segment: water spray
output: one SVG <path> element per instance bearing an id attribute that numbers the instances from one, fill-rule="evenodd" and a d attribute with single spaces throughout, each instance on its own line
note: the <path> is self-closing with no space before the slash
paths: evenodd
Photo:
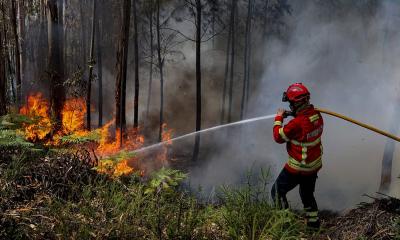
<path id="1" fill-rule="evenodd" d="M 252 122 L 271 119 L 276 115 L 274 114 L 253 118 L 235 122 L 217 126 L 190 133 L 180 136 L 174 138 L 169 140 L 158 143 L 132 151 L 132 153 L 138 153 L 143 152 L 147 150 L 150 150 L 157 147 L 162 146 L 167 143 L 173 142 L 179 140 L 192 136 L 203 133 L 213 131 L 220 129 Z M 361 122 L 351 118 L 335 112 L 329 110 L 317 108 L 316 109 L 318 112 L 333 116 L 344 120 L 362 127 L 382 135 L 392 139 L 400 143 L 400 138 L 390 133 L 384 131 L 375 127 Z M 285 111 L 284 116 L 286 117 L 295 115 L 289 111 Z"/>

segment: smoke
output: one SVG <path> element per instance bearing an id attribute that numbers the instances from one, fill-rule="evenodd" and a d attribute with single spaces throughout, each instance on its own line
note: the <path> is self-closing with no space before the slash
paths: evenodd
<path id="1" fill-rule="evenodd" d="M 283 20 L 287 26 L 286 39 L 269 37 L 264 54 L 266 63 L 262 77 L 253 81 L 255 91 L 251 95 L 250 116 L 258 116 L 274 113 L 278 107 L 289 107 L 280 102 L 282 92 L 293 82 L 304 82 L 312 92 L 312 103 L 317 106 L 339 112 L 389 131 L 392 121 L 398 121 L 392 118 L 394 110 L 398 107 L 399 91 L 399 71 L 397 67 L 400 63 L 398 58 L 400 37 L 397 30 L 399 19 L 396 14 L 400 9 L 399 3 L 392 1 L 381 1 L 375 5 L 365 1 L 337 1 L 336 5 L 329 6 L 320 1 L 290 1 L 294 12 Z M 321 208 L 344 210 L 366 200 L 363 194 L 373 194 L 379 189 L 381 165 L 386 138 L 332 117 L 324 116 L 325 128 L 323 139 L 324 150 L 323 167 L 319 174 L 316 190 L 317 200 Z M 193 169 L 190 181 L 193 186 L 200 185 L 207 189 L 223 184 L 233 184 L 241 182 L 247 169 L 253 167 L 257 171 L 259 167 L 272 167 L 272 179 L 276 177 L 287 158 L 284 146 L 274 143 L 272 139 L 272 120 L 247 125 L 245 128 L 235 128 L 217 133 L 203 134 L 202 163 Z M 391 195 L 399 196 L 400 170 L 398 147 L 395 152 Z M 297 192 L 293 191 L 289 196 L 295 205 L 301 206 Z"/>

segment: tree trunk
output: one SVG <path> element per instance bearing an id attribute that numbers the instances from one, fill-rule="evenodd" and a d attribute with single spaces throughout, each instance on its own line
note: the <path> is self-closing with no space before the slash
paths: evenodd
<path id="1" fill-rule="evenodd" d="M 160 0 L 157 0 L 157 23 L 156 27 L 157 35 L 157 45 L 158 63 L 160 75 L 160 101 L 159 128 L 159 132 L 158 141 L 161 142 L 162 140 L 163 123 L 164 119 L 163 118 L 164 98 L 164 89 L 163 68 L 163 61 L 161 57 L 161 46 L 160 25 Z"/>
<path id="2" fill-rule="evenodd" d="M 147 99 L 146 114 L 146 119 L 148 119 L 150 106 L 151 96 L 152 89 L 153 71 L 153 58 L 154 50 L 153 45 L 154 39 L 153 32 L 153 5 L 151 5 L 150 15 L 149 20 L 150 41 L 150 60 L 149 79 L 149 83 Z"/>
<path id="3" fill-rule="evenodd" d="M 216 15 L 217 9 L 216 11 L 217 6 L 215 5 L 217 5 L 217 1 L 211 1 L 211 35 L 214 36 L 215 34 L 215 29 Z M 212 40 L 212 48 L 214 51 L 215 47 L 215 37 L 213 37 Z"/>
<path id="4" fill-rule="evenodd" d="M 251 13 L 252 5 L 252 0 L 248 0 L 248 10 L 246 23 L 245 38 L 244 62 L 244 68 L 243 81 L 242 92 L 241 105 L 240 116 L 240 120 L 242 120 L 244 116 L 246 97 L 247 99 L 246 93 L 248 93 L 247 89 L 248 87 L 249 75 L 248 70 L 249 72 L 249 58 L 250 38 L 250 31 L 251 21 L 252 15 L 251 17 L 252 11 Z"/>
<path id="5" fill-rule="evenodd" d="M 227 84 L 229 69 L 230 58 L 230 54 L 232 34 L 232 25 L 229 26 L 228 40 L 226 54 L 225 69 L 223 86 L 222 101 L 221 114 L 220 123 L 223 124 L 225 119 L 226 99 Z"/>
<path id="6" fill-rule="evenodd" d="M 59 13 L 60 1 L 56 0 L 47 0 L 47 6 L 48 14 L 47 12 L 48 22 L 48 70 L 50 77 L 50 92 L 51 106 L 52 114 L 56 121 L 56 124 L 54 129 L 56 133 L 62 126 L 62 112 L 63 104 L 65 100 L 65 92 L 63 84 L 63 78 L 64 78 L 62 70 L 62 59 L 60 43 L 60 39 L 62 38 L 60 29 L 62 29 L 62 26 L 60 26 L 60 18 Z"/>
<path id="7" fill-rule="evenodd" d="M 97 18 L 96 25 L 96 31 L 97 58 L 97 62 L 98 92 L 98 128 L 102 127 L 103 123 L 103 89 L 102 68 L 102 41 L 100 31 L 102 30 L 101 26 L 102 6 L 98 6 L 100 7 L 97 7 L 98 15 L 101 16 Z"/>
<path id="8" fill-rule="evenodd" d="M 18 20 L 19 20 L 18 29 L 19 40 L 20 48 L 20 55 L 19 55 L 21 66 L 20 65 L 21 71 L 20 69 L 21 79 L 21 83 L 27 81 L 24 81 L 25 77 L 26 60 L 25 31 L 25 0 L 18 0 L 18 11 L 19 15 Z M 22 84 L 20 90 L 21 92 L 21 96 L 22 94 Z"/>
<path id="9" fill-rule="evenodd" d="M 120 132 L 119 139 L 121 146 L 124 132 L 126 125 L 126 89 L 127 67 L 128 50 L 129 40 L 130 18 L 131 0 L 123 0 L 123 18 L 118 49 L 117 54 L 117 64 L 116 91 L 115 95 L 116 105 L 116 126 L 118 126 Z"/>
<path id="10" fill-rule="evenodd" d="M 134 49 L 135 53 L 134 58 L 135 64 L 134 62 L 135 80 L 135 85 L 134 106 L 134 129 L 138 129 L 138 121 L 139 115 L 138 117 L 139 93 L 139 57 L 138 36 L 138 30 L 137 9 L 137 5 L 136 0 L 133 0 L 133 8 L 134 28 Z"/>
<path id="11" fill-rule="evenodd" d="M 202 9 L 201 0 L 196 0 L 196 132 L 201 130 L 202 109 L 201 100 L 202 100 L 201 93 L 202 93 L 201 86 L 201 43 L 202 13 Z M 195 138 L 195 142 L 193 154 L 193 161 L 199 160 L 198 158 L 200 147 L 200 134 L 196 134 Z"/>
<path id="12" fill-rule="evenodd" d="M 3 61 L 4 67 L 4 75 L 6 83 L 5 86 L 7 86 L 7 82 L 10 81 L 9 85 L 10 87 L 4 89 L 6 95 L 7 93 L 7 89 L 9 90 L 11 86 L 11 91 L 10 96 L 13 102 L 15 103 L 15 97 L 16 95 L 14 86 L 12 78 L 13 73 L 12 72 L 12 68 L 10 58 L 9 49 L 9 45 L 7 35 L 8 29 L 6 23 L 6 14 L 5 9 L 4 2 L 0 2 L 0 4 L 2 15 L 2 30 L 1 34 L 5 37 L 3 37 L 4 41 L 0 43 L 2 43 L 2 50 L 3 56 L 2 54 L 3 59 L 1 60 L 0 61 Z"/>
<path id="13" fill-rule="evenodd" d="M 86 49 L 86 41 L 85 26 L 85 22 L 84 7 L 83 5 L 85 1 L 83 1 L 81 0 L 79 4 L 80 8 L 80 13 L 81 31 L 81 41 L 83 62 L 82 65 L 83 69 L 87 68 L 86 67 L 87 62 Z"/>
<path id="14" fill-rule="evenodd" d="M 4 115 L 7 113 L 7 109 L 6 92 L 7 94 L 6 87 L 6 82 L 7 82 L 5 70 L 5 57 L 3 48 L 5 45 L 3 39 L 3 29 L 1 29 L 0 32 L 0 116 Z M 4 19 L 4 15 L 2 19 L 3 21 Z"/>
<path id="15" fill-rule="evenodd" d="M 46 35 L 47 37 L 46 25 L 47 27 L 46 12 L 46 6 L 45 2 L 41 1 L 40 2 L 40 7 L 39 18 L 40 20 L 38 45 L 37 61 L 36 68 L 37 68 L 36 73 L 36 77 L 37 79 L 41 79 L 46 69 L 46 53 L 45 49 L 48 49 Z"/>
<path id="16" fill-rule="evenodd" d="M 12 0 L 14 1 L 11 1 L 11 15 L 10 13 L 11 18 L 11 22 L 14 40 L 15 48 L 15 69 L 16 89 L 16 100 L 18 108 L 21 105 L 22 101 L 21 85 L 22 85 L 21 71 L 20 54 L 20 48 L 19 37 L 17 31 L 17 16 L 16 1 Z"/>
<path id="17" fill-rule="evenodd" d="M 392 174 L 392 169 L 395 147 L 395 143 L 392 139 L 388 139 L 385 145 L 383 159 L 382 158 L 381 178 L 380 187 L 380 191 L 385 192 L 389 190 L 391 182 Z M 396 135 L 397 135 L 399 127 L 398 126 L 398 120 L 400 117 L 400 112 L 397 107 L 394 110 L 394 114 L 392 118 L 392 124 L 391 122 L 390 132 Z M 398 97 L 397 101 L 397 105 L 400 104 L 400 97 Z"/>
<path id="18" fill-rule="evenodd" d="M 268 13 L 269 1 L 271 0 L 265 0 L 264 11 L 263 18 L 263 22 L 262 37 L 262 41 L 265 46 L 265 43 L 267 39 L 267 34 L 268 18 Z"/>
<path id="19" fill-rule="evenodd" d="M 235 45 L 235 20 L 236 10 L 237 0 L 232 0 L 231 19 L 232 33 L 231 38 L 232 36 L 231 42 L 232 40 L 231 47 L 231 60 L 230 65 L 231 63 L 230 69 L 229 98 L 228 116 L 228 120 L 229 124 L 232 120 L 232 118 L 233 90 L 234 73 L 235 59 L 235 50 L 236 46 Z"/>
<path id="20" fill-rule="evenodd" d="M 87 130 L 91 130 L 91 92 L 92 82 L 94 78 L 93 73 L 93 69 L 95 64 L 94 55 L 95 34 L 96 18 L 96 1 L 98 0 L 93 0 L 92 26 L 91 39 L 90 51 L 89 68 L 89 77 L 87 83 L 87 93 L 86 100 L 87 120 L 86 124 Z"/>
<path id="21" fill-rule="evenodd" d="M 253 0 L 249 0 L 252 4 L 251 3 L 250 13 L 250 17 L 251 15 L 249 22 L 250 20 L 249 27 L 248 39 L 249 47 L 248 45 L 247 64 L 247 68 L 246 95 L 245 104 L 244 109 L 245 107 L 245 111 L 244 115 L 246 116 L 248 111 L 248 107 L 250 95 L 250 84 L 252 73 L 251 75 L 252 69 L 251 71 L 252 63 L 252 20 L 254 8 L 254 5 Z"/>

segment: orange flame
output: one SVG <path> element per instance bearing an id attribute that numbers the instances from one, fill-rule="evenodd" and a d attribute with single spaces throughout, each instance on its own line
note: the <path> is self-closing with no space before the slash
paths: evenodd
<path id="1" fill-rule="evenodd" d="M 41 93 L 38 93 L 28 96 L 27 104 L 20 109 L 20 113 L 34 120 L 34 122 L 29 124 L 24 124 L 24 130 L 25 138 L 30 141 L 35 142 L 45 139 L 49 135 L 52 130 L 52 125 L 51 120 L 49 116 L 49 104 L 43 97 Z"/>
<path id="2" fill-rule="evenodd" d="M 70 134 L 75 133 L 84 129 L 85 123 L 84 123 L 86 111 L 87 111 L 85 101 L 83 98 L 76 98 L 72 99 L 68 99 L 65 103 L 62 112 L 62 117 L 63 133 L 66 135 Z"/>
<path id="3" fill-rule="evenodd" d="M 163 123 L 162 126 L 162 135 L 161 133 L 162 141 L 166 143 L 164 144 L 161 152 L 157 157 L 158 160 L 162 162 L 161 163 L 165 164 L 167 162 L 168 158 L 168 150 L 171 145 L 172 145 L 172 141 L 171 141 L 173 134 L 173 130 L 169 129 L 168 128 L 166 123 Z"/>

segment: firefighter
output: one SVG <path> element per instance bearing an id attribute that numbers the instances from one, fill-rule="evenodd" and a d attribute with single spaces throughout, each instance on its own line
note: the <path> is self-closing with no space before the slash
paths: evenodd
<path id="1" fill-rule="evenodd" d="M 298 185 L 301 199 L 304 206 L 305 214 L 308 226 L 312 228 L 319 228 L 320 224 L 317 204 L 314 195 L 315 185 L 318 172 L 322 165 L 321 157 L 323 150 L 322 151 L 321 137 L 323 130 L 323 120 L 321 115 L 310 103 L 310 93 L 306 87 L 301 83 L 296 83 L 289 86 L 286 92 L 284 92 L 282 101 L 289 102 L 291 111 L 294 118 L 285 125 L 283 125 L 284 118 L 288 115 L 286 111 L 282 109 L 278 109 L 275 119 L 273 130 L 273 136 L 276 142 L 281 144 L 285 142 L 288 154 L 288 160 L 272 187 L 271 195 L 277 207 L 285 209 L 289 207 L 286 194 Z"/>

